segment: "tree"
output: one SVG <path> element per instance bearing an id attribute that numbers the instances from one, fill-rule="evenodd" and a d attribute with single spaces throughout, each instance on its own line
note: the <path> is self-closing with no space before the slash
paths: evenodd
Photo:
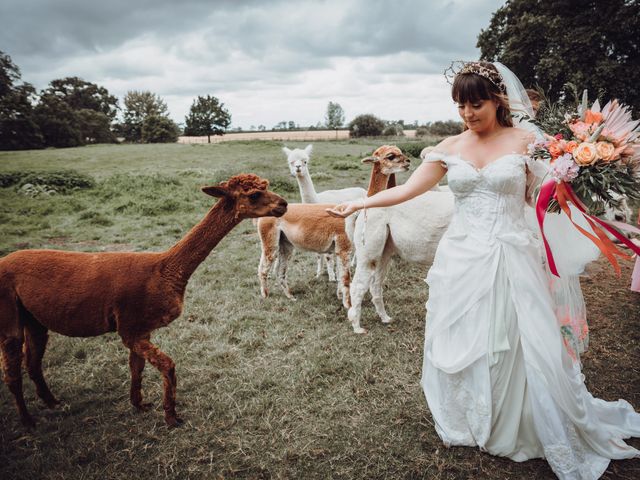
<path id="1" fill-rule="evenodd" d="M 385 124 L 383 121 L 371 114 L 362 114 L 353 119 L 348 126 L 351 137 L 376 136 L 380 136 L 385 128 Z"/>
<path id="2" fill-rule="evenodd" d="M 607 98 L 617 98 L 633 108 L 636 113 L 640 112 L 640 45 L 637 40 L 637 33 L 640 29 L 640 2 L 624 0 L 609 0 L 605 2 L 582 0 L 547 2 L 536 0 L 511 0 L 495 12 L 487 29 L 481 31 L 477 43 L 483 60 L 503 62 L 515 73 L 526 87 L 540 86 L 553 102 L 568 94 L 564 86 L 570 82 L 580 90 L 587 88 L 594 96 L 601 91 L 605 92 Z"/>
<path id="3" fill-rule="evenodd" d="M 80 124 L 80 119 L 76 112 L 64 101 L 53 95 L 42 97 L 39 103 L 34 109 L 34 118 L 40 129 L 44 138 L 45 145 L 61 148 L 66 147 L 74 147 L 84 145 L 85 141 Z"/>
<path id="4" fill-rule="evenodd" d="M 84 141 L 88 143 L 117 143 L 117 139 L 113 130 L 108 116 L 101 112 L 91 109 L 80 109 L 75 112 L 79 122 L 79 128 L 82 134 Z"/>
<path id="5" fill-rule="evenodd" d="M 178 140 L 179 132 L 179 128 L 172 120 L 167 117 L 159 115 L 148 115 L 144 120 L 141 131 L 141 140 L 145 143 L 173 143 Z"/>
<path id="6" fill-rule="evenodd" d="M 185 135 L 194 136 L 207 135 L 208 139 L 208 143 L 212 143 L 210 139 L 211 135 L 223 135 L 231 123 L 231 115 L 217 97 L 207 95 L 206 97 L 198 96 L 191 106 L 189 114 L 185 119 Z"/>
<path id="7" fill-rule="evenodd" d="M 40 129 L 35 121 L 34 116 L 32 101 L 35 96 L 35 89 L 28 83 L 15 85 L 21 78 L 20 70 L 13 62 L 10 56 L 0 50 L 0 150 L 9 150 L 39 148 L 43 147 L 43 139 Z"/>
<path id="8" fill-rule="evenodd" d="M 124 137 L 127 141 L 136 142 L 142 141 L 142 129 L 144 121 L 147 116 L 155 115 L 168 118 L 168 111 L 166 103 L 158 96 L 148 91 L 128 91 L 124 98 L 124 104 L 125 108 L 123 117 L 122 132 Z"/>
<path id="9" fill-rule="evenodd" d="M 91 82 L 87 82 L 77 77 L 68 77 L 51 81 L 49 87 L 42 92 L 42 96 L 53 95 L 65 102 L 72 109 L 76 111 L 86 109 L 102 113 L 108 117 L 109 121 L 113 121 L 118 111 L 118 101 L 117 97 L 110 95 L 107 89 Z"/>
<path id="10" fill-rule="evenodd" d="M 339 104 L 329 101 L 325 118 L 326 127 L 332 129 L 337 129 L 343 126 L 345 121 L 344 112 L 342 108 Z"/>

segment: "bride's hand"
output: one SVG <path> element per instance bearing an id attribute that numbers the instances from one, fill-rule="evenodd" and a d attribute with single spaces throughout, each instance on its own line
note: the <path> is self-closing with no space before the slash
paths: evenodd
<path id="1" fill-rule="evenodd" d="M 347 202 L 336 205 L 335 207 L 326 209 L 326 211 L 330 216 L 336 217 L 345 218 L 357 211 L 363 208 L 362 202 L 355 201 L 357 202 Z"/>

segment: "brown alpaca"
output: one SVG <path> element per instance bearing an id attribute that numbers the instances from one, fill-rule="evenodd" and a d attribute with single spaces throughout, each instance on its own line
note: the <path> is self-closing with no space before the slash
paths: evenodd
<path id="1" fill-rule="evenodd" d="M 288 205 L 283 198 L 267 190 L 268 182 L 253 174 L 242 174 L 214 186 L 203 187 L 203 192 L 220 199 L 188 234 L 167 251 L 154 253 L 91 253 L 48 250 L 25 250 L 12 253 L 0 260 L 0 339 L 5 381 L 13 395 L 23 424 L 30 426 L 36 425 L 26 408 L 22 391 L 21 360 L 23 342 L 28 372 L 36 387 L 38 395 L 50 408 L 59 403 L 50 391 L 44 379 L 41 364 L 48 338 L 48 330 L 69 336 L 86 337 L 117 331 L 129 352 L 131 376 L 130 401 L 137 410 L 146 410 L 150 406 L 142 403 L 141 385 L 142 373 L 147 360 L 162 373 L 164 381 L 163 405 L 165 421 L 170 427 L 181 423 L 175 411 L 177 381 L 174 361 L 150 341 L 151 331 L 168 325 L 181 314 L 185 289 L 190 276 L 211 251 L 242 219 L 266 216 L 282 216 Z"/>

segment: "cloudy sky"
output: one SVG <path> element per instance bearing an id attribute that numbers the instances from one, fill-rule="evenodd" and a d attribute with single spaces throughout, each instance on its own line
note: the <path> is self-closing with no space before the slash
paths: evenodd
<path id="1" fill-rule="evenodd" d="M 477 58 L 476 39 L 480 30 L 487 27 L 493 13 L 505 2 L 496 0 L 328 0 L 324 1 L 260 0 L 4 0 L 0 1 L 0 49 L 11 56 L 21 70 L 23 80 L 42 90 L 53 79 L 74 75 L 105 87 L 121 100 L 128 90 L 148 90 L 164 98 L 175 121 L 182 123 L 195 96 L 212 94 L 225 103 L 232 115 L 233 126 L 247 128 L 261 124 L 269 128 L 283 120 L 311 126 L 323 120 L 329 100 L 340 103 L 348 121 L 360 113 L 372 113 L 384 119 L 426 122 L 457 117 L 443 72 L 452 60 Z"/>

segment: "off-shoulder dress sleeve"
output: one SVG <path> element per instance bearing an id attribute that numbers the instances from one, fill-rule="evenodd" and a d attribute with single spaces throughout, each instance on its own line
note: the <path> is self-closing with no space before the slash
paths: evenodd
<path id="1" fill-rule="evenodd" d="M 443 152 L 432 149 L 426 152 L 424 150 L 421 154 L 422 161 L 431 163 L 434 162 L 440 162 L 442 166 L 446 169 L 448 167 L 445 159 L 449 156 Z"/>

